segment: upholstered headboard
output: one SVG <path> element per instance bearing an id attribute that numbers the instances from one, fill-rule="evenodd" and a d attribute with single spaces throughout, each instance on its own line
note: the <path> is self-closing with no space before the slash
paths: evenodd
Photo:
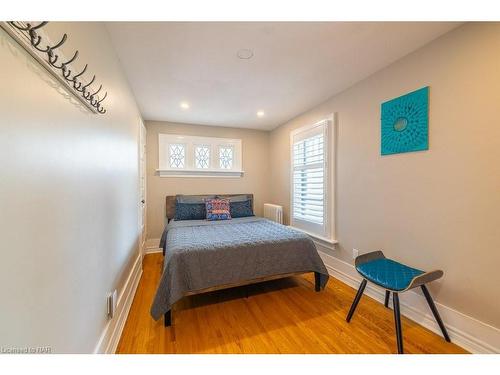
<path id="1" fill-rule="evenodd" d="M 184 195 L 184 197 L 200 198 L 201 199 L 216 196 L 222 198 L 228 198 L 240 196 L 244 195 L 248 196 L 252 203 L 252 210 L 254 206 L 253 194 L 208 194 L 206 195 Z M 169 220 L 175 217 L 175 210 L 176 196 L 166 196 L 166 216 Z"/>

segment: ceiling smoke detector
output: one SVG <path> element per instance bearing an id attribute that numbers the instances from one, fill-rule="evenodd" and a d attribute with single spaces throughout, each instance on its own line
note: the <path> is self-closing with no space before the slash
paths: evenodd
<path id="1" fill-rule="evenodd" d="M 253 50 L 249 49 L 241 49 L 237 51 L 237 57 L 240 59 L 251 59 L 254 55 L 254 54 Z"/>

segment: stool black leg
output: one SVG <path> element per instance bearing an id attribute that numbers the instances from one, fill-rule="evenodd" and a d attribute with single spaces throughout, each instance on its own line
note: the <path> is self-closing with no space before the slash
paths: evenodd
<path id="1" fill-rule="evenodd" d="M 356 308 L 363 293 L 367 283 L 367 279 L 363 279 L 353 302 L 347 316 L 346 321 L 349 322 L 350 322 L 351 319 L 353 314 L 354 314 Z"/>
<path id="2" fill-rule="evenodd" d="M 164 314 L 164 326 L 167 327 L 172 325 L 171 314 L 171 309 Z"/>
<path id="3" fill-rule="evenodd" d="M 449 336 L 442 320 L 437 309 L 429 292 L 425 285 L 421 285 L 421 288 L 432 312 L 441 330 L 444 337 L 447 342 L 451 342 Z"/>
<path id="4" fill-rule="evenodd" d="M 320 279 L 320 273 L 316 272 L 314 272 L 315 280 L 315 291 L 318 292 L 319 292 L 321 288 Z"/>
<path id="5" fill-rule="evenodd" d="M 385 292 L 385 300 L 384 305 L 387 309 L 389 306 L 389 302 L 390 292 L 391 291 L 387 290 Z"/>
<path id="6" fill-rule="evenodd" d="M 393 292 L 393 302 L 394 314 L 395 322 L 396 334 L 397 340 L 398 354 L 403 354 L 403 343 L 402 330 L 400 314 L 400 310 L 398 293 Z"/>

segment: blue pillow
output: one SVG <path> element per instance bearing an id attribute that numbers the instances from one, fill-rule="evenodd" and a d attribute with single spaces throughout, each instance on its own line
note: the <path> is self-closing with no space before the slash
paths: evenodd
<path id="1" fill-rule="evenodd" d="M 232 218 L 249 217 L 254 215 L 252 207 L 252 202 L 249 198 L 248 200 L 235 202 L 230 202 L 230 214 Z"/>
<path id="2" fill-rule="evenodd" d="M 175 209 L 175 213 L 174 220 L 204 220 L 206 217 L 206 212 L 205 203 L 184 203 L 176 202 Z"/>

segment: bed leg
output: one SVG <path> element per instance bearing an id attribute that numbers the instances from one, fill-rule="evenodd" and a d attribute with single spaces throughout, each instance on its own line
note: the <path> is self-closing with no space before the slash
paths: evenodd
<path id="1" fill-rule="evenodd" d="M 172 324 L 171 313 L 171 309 L 164 314 L 164 326 L 167 327 L 171 326 Z"/>
<path id="2" fill-rule="evenodd" d="M 318 292 L 321 290 L 320 281 L 320 273 L 316 272 L 314 272 L 315 280 L 315 291 Z"/>

